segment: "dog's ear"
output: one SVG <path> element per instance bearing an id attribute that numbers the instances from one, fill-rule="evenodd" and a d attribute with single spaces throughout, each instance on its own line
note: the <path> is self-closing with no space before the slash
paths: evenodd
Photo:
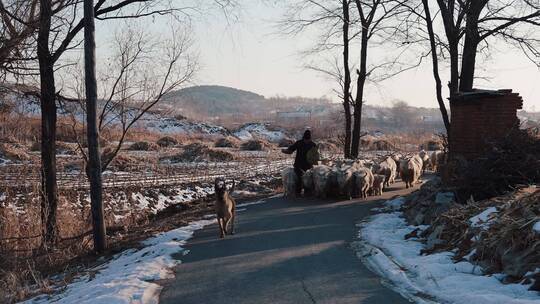
<path id="1" fill-rule="evenodd" d="M 230 191 L 228 192 L 232 193 L 234 191 L 235 187 L 235 181 L 233 178 L 232 183 L 232 185 Z"/>
<path id="2" fill-rule="evenodd" d="M 218 188 L 219 178 L 216 178 L 215 181 L 214 185 L 216 189 Z"/>

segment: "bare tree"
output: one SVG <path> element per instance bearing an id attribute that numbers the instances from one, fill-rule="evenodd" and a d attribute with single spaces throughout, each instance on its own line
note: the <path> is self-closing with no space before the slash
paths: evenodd
<path id="1" fill-rule="evenodd" d="M 488 48 L 491 39 L 499 38 L 507 42 L 515 45 L 524 52 L 525 55 L 540 68 L 540 2 L 527 0 L 512 1 L 496 0 L 469 0 L 464 2 L 458 1 L 466 13 L 465 26 L 463 32 L 464 37 L 463 48 L 463 52 L 461 58 L 461 69 L 459 90 L 463 92 L 472 90 L 475 76 L 476 56 L 480 49 Z"/>
<path id="2" fill-rule="evenodd" d="M 57 238 L 56 213 L 58 200 L 57 193 L 56 160 L 56 123 L 57 119 L 56 106 L 56 90 L 54 78 L 54 60 L 50 50 L 50 35 L 52 22 L 53 8 L 53 4 L 51 0 L 40 0 L 40 24 L 37 42 L 38 43 L 37 54 L 39 63 L 41 100 L 41 147 L 42 175 L 42 223 L 44 223 L 44 229 L 43 233 L 45 244 L 50 245 L 56 242 Z"/>
<path id="3" fill-rule="evenodd" d="M 531 61 L 540 66 L 540 37 L 538 29 L 540 25 L 540 5 L 537 1 L 521 0 L 467 0 L 463 1 L 457 0 L 437 0 L 438 7 L 443 25 L 445 30 L 444 35 L 447 41 L 441 42 L 443 50 L 447 50 L 450 58 L 450 74 L 449 87 L 451 96 L 459 92 L 470 91 L 473 87 L 475 76 L 477 54 L 484 52 L 489 52 L 490 41 L 500 40 L 517 46 Z M 423 12 L 429 14 L 427 5 Z"/>
<path id="4" fill-rule="evenodd" d="M 448 62 L 450 73 L 448 80 L 449 96 L 473 89 L 478 55 L 483 54 L 488 57 L 491 50 L 490 44 L 498 40 L 517 46 L 535 65 L 540 65 L 540 37 L 537 29 L 540 24 L 540 4 L 536 2 L 527 0 L 518 0 L 514 1 L 506 0 L 436 0 L 436 7 L 431 7 L 428 0 L 420 1 L 398 1 L 404 7 L 408 9 L 410 21 L 403 29 L 400 37 L 404 43 L 421 42 L 428 41 L 432 60 L 433 74 L 436 85 L 436 96 L 444 123 L 448 133 L 450 126 L 450 122 L 442 94 L 442 81 L 440 75 L 440 62 Z M 439 23 L 444 31 L 438 32 Z"/>
<path id="5" fill-rule="evenodd" d="M 131 35 L 119 36 L 116 42 L 119 51 L 117 59 L 119 63 L 116 68 L 116 79 L 102 108 L 99 120 L 100 130 L 112 123 L 118 122 L 121 129 L 121 134 L 116 147 L 104 154 L 103 171 L 107 168 L 119 151 L 130 129 L 168 93 L 186 84 L 192 79 L 198 68 L 196 56 L 192 52 L 193 43 L 189 30 L 185 29 L 174 29 L 169 39 L 157 42 L 152 42 L 149 37 L 141 33 L 135 41 Z M 154 55 L 148 58 L 148 54 Z"/>
<path id="6" fill-rule="evenodd" d="M 443 99 L 442 90 L 442 83 L 439 72 L 439 65 L 437 47 L 437 43 L 432 19 L 429 5 L 428 0 L 422 0 L 422 3 L 425 15 L 420 15 L 421 18 L 424 18 L 429 39 L 432 61 L 432 70 L 435 82 L 436 96 L 441 114 L 443 121 L 447 134 L 451 133 L 450 132 L 450 121 L 447 109 Z"/>
<path id="7" fill-rule="evenodd" d="M 110 59 L 108 68 L 102 71 L 98 82 L 100 89 L 97 117 L 97 126 L 99 133 L 108 129 L 115 128 L 119 129 L 119 137 L 114 140 L 115 145 L 102 150 L 102 171 L 106 170 L 121 149 L 130 130 L 157 104 L 170 92 L 179 88 L 191 81 L 198 69 L 197 57 L 193 49 L 193 41 L 190 28 L 174 28 L 168 38 L 162 37 L 158 40 L 151 34 L 140 27 L 128 22 L 125 27 L 120 28 L 116 33 L 112 45 L 113 54 Z M 71 114 L 73 130 L 79 139 L 85 138 L 76 127 L 80 122 L 80 113 L 85 113 L 86 105 L 84 97 L 84 89 L 81 85 L 79 70 L 72 74 L 73 81 L 70 91 L 74 94 L 77 106 L 64 108 Z M 79 150 L 87 163 L 89 158 L 82 142 L 78 142 Z"/>
<path id="8" fill-rule="evenodd" d="M 351 0 L 332 1 L 312 0 L 308 1 L 298 1 L 287 5 L 289 13 L 283 19 L 280 24 L 283 32 L 288 35 L 295 35 L 315 29 L 321 31 L 312 49 L 305 52 L 306 57 L 342 48 L 341 60 L 337 55 L 332 55 L 330 59 L 321 61 L 318 57 L 316 63 L 307 63 L 306 68 L 319 72 L 337 83 L 339 87 L 335 92 L 342 102 L 344 123 L 343 140 L 343 152 L 345 157 L 349 159 L 351 152 L 352 118 L 351 74 L 350 57 L 351 28 L 353 24 L 350 13 Z"/>
<path id="9" fill-rule="evenodd" d="M 351 119 L 351 79 L 349 59 L 349 45 L 350 41 L 349 34 L 350 22 L 351 24 L 350 15 L 350 0 L 342 0 L 343 30 L 343 69 L 344 73 L 343 86 L 343 103 L 345 118 L 344 154 L 345 158 L 351 158 L 351 128 L 352 124 Z"/>
<path id="10" fill-rule="evenodd" d="M 90 192 L 92 216 L 94 251 L 101 253 L 106 249 L 106 229 L 103 212 L 101 162 L 99 147 L 99 133 L 97 123 L 97 93 L 96 64 L 95 51 L 96 53 L 94 11 L 94 0 L 84 0 L 84 42 L 85 80 L 87 124 L 88 160 L 87 173 L 90 184 Z"/>
<path id="11" fill-rule="evenodd" d="M 359 67 L 357 70 L 356 95 L 354 103 L 353 123 L 351 149 L 351 156 L 354 158 L 358 157 L 360 149 L 361 128 L 362 114 L 362 108 L 364 101 L 364 91 L 366 82 L 369 75 L 368 68 L 368 49 L 370 41 L 381 29 L 380 28 L 385 20 L 389 19 L 399 13 L 399 5 L 390 1 L 380 0 L 362 1 L 364 0 L 354 0 L 360 21 L 359 23 L 360 49 L 360 58 Z"/>
<path id="12" fill-rule="evenodd" d="M 55 165 L 56 159 L 56 102 L 58 97 L 55 77 L 57 70 L 67 63 L 64 55 L 67 51 L 76 49 L 81 43 L 80 33 L 84 26 L 84 19 L 82 15 L 82 0 L 38 0 L 39 8 L 37 22 L 23 22 L 16 14 L 12 14 L 7 10 L 8 6 L 0 7 L 0 16 L 5 19 L 7 17 L 20 23 L 21 27 L 27 27 L 20 32 L 32 32 L 37 42 L 29 45 L 22 58 L 17 58 L 7 71 L 12 75 L 26 76 L 40 74 L 40 93 L 36 94 L 41 98 L 42 132 L 41 141 L 42 147 L 41 155 L 42 167 L 42 203 L 45 243 L 54 243 L 57 238 L 56 228 L 57 189 Z M 168 15 L 178 20 L 197 12 L 198 8 L 187 5 L 181 1 L 175 2 L 167 0 L 98 0 L 94 6 L 94 12 L 95 18 L 101 21 L 115 19 L 129 19 L 153 16 Z M 229 5 L 236 4 L 231 0 L 212 0 L 211 3 L 225 10 Z M 24 3 L 24 1 L 10 0 L 13 2 Z"/>
<path id="13" fill-rule="evenodd" d="M 7 74 L 14 71 L 15 67 L 22 67 L 26 66 L 25 61 L 28 60 L 27 51 L 32 45 L 34 36 L 38 28 L 37 24 L 39 20 L 38 10 L 39 0 L 0 0 L 0 75 L 5 82 Z"/>
<path id="14" fill-rule="evenodd" d="M 360 139 L 365 133 L 361 132 L 362 118 L 362 106 L 364 102 L 364 92 L 367 81 L 379 82 L 418 65 L 418 63 L 412 64 L 399 61 L 400 54 L 391 59 L 386 59 L 382 62 L 370 61 L 368 57 L 370 45 L 382 46 L 387 37 L 392 35 L 398 15 L 402 13 L 404 9 L 399 2 L 387 0 L 378 0 L 368 1 L 354 0 L 333 1 L 312 0 L 308 1 L 299 1 L 289 6 L 289 13 L 281 24 L 283 31 L 287 34 L 296 34 L 313 29 L 320 31 L 319 37 L 308 54 L 315 54 L 330 53 L 335 59 L 334 50 L 342 49 L 343 57 L 342 64 L 335 64 L 336 60 L 325 66 L 319 64 L 309 64 L 308 67 L 328 75 L 337 80 L 341 90 L 338 94 L 343 103 L 345 115 L 345 157 L 357 157 L 360 149 Z M 358 65 L 356 69 L 350 64 L 350 56 L 351 50 L 359 49 Z M 352 79 L 351 70 L 356 70 L 356 76 L 355 86 L 356 94 L 352 94 Z"/>
<path id="15" fill-rule="evenodd" d="M 443 97 L 442 88 L 442 83 L 440 75 L 439 60 L 439 48 L 441 44 L 438 40 L 438 36 L 433 27 L 433 20 L 428 0 L 422 0 L 421 3 L 412 3 L 406 2 L 401 4 L 407 8 L 412 18 L 411 22 L 407 22 L 403 32 L 404 34 L 403 39 L 405 43 L 409 43 L 411 28 L 413 25 L 418 23 L 419 28 L 417 30 L 419 31 L 420 41 L 425 40 L 429 41 L 429 53 L 431 54 L 432 64 L 432 71 L 435 83 L 436 96 L 442 118 L 447 134 L 450 132 L 450 120 Z M 457 48 L 456 51 L 451 51 L 450 59 L 457 64 Z M 451 78 L 457 76 L 457 70 L 452 70 L 451 74 Z M 455 86 L 451 79 L 450 85 L 451 89 Z M 452 29 L 455 23 L 452 23 L 448 26 Z M 426 33 L 427 38 L 421 36 Z M 453 32 L 451 29 L 449 32 Z"/>

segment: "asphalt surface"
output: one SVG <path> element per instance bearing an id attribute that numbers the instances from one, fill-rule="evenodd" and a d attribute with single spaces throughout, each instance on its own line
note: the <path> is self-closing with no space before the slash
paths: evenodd
<path id="1" fill-rule="evenodd" d="M 379 278 L 365 267 L 356 256 L 350 245 L 355 239 L 358 232 L 356 223 L 371 214 L 371 209 L 380 205 L 384 200 L 394 196 L 408 194 L 411 190 L 405 190 L 404 184 L 398 182 L 380 197 L 371 197 L 366 200 L 336 201 L 323 201 L 312 199 L 298 199 L 270 198 L 265 204 L 247 206 L 245 210 L 239 208 L 236 234 L 219 240 L 217 225 L 212 225 L 195 233 L 194 237 L 184 246 L 187 251 L 175 256 L 183 262 L 176 269 L 176 279 L 166 282 L 159 303 L 236 303 L 373 303 L 410 303 L 397 293 L 382 285 Z"/>

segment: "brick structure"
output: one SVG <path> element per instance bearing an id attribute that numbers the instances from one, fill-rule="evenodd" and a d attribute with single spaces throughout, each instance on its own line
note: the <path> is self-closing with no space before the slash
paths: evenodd
<path id="1" fill-rule="evenodd" d="M 475 90 L 471 92 L 462 93 L 450 99 L 451 119 L 451 124 L 449 148 L 451 158 L 458 156 L 462 156 L 467 159 L 471 159 L 476 157 L 484 151 L 488 143 L 506 136 L 511 129 L 519 126 L 519 120 L 517 116 L 517 110 L 522 108 L 523 101 L 518 93 L 512 93 L 512 90 L 499 90 L 495 91 L 481 90 Z"/>

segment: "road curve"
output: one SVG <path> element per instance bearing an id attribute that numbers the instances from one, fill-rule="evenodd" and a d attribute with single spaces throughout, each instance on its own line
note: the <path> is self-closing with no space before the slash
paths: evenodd
<path id="1" fill-rule="evenodd" d="M 350 245 L 357 235 L 356 223 L 371 214 L 370 210 L 386 199 L 411 192 L 404 189 L 404 184 L 398 182 L 381 197 L 371 197 L 366 200 L 338 201 L 324 201 L 309 199 L 288 200 L 283 198 L 271 198 L 264 204 L 248 206 L 246 210 L 239 209 L 237 228 L 237 234 L 222 240 L 218 239 L 217 225 L 212 225 L 195 233 L 194 237 L 184 247 L 188 250 L 175 256 L 183 262 L 175 268 L 176 278 L 164 284 L 160 300 L 161 304 L 176 303 L 222 303 L 289 303 L 293 304 L 310 303 L 389 303 L 393 304 L 408 303 L 404 298 L 381 284 L 380 279 L 366 268 L 355 255 Z"/>

